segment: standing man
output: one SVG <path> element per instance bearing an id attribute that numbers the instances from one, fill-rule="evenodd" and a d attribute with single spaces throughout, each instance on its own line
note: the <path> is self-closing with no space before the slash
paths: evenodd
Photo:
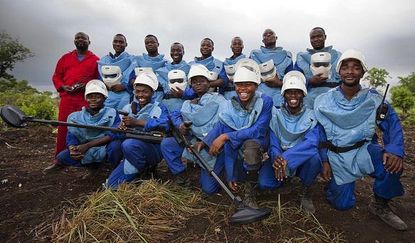
<path id="1" fill-rule="evenodd" d="M 236 63 L 240 60 L 247 57 L 242 53 L 244 47 L 242 38 L 240 37 L 234 37 L 231 41 L 231 45 L 230 47 L 232 52 L 232 56 L 228 58 L 226 58 L 223 64 L 224 64 L 224 68 L 226 75 L 226 77 L 224 77 L 224 81 L 229 80 L 226 82 L 227 84 L 224 88 L 224 96 L 226 99 L 230 99 L 237 94 L 235 92 L 235 87 L 233 83 L 233 77 L 235 73 L 236 69 Z"/>
<path id="2" fill-rule="evenodd" d="M 368 69 L 363 56 L 360 52 L 353 50 L 347 50 L 340 58 L 336 69 L 340 76 L 342 81 L 341 85 L 317 97 L 314 108 L 316 119 L 324 128 L 328 141 L 322 144 L 327 150 L 328 162 L 323 162 L 323 178 L 329 182 L 327 189 L 327 198 L 334 208 L 341 210 L 347 210 L 353 207 L 356 201 L 354 193 L 355 181 L 364 176 L 369 175 L 375 179 L 373 187 L 374 199 L 369 205 L 369 211 L 394 228 L 400 230 L 406 230 L 407 226 L 389 207 L 388 202 L 393 198 L 405 194 L 400 179 L 403 169 L 404 147 L 403 131 L 398 116 L 389 104 L 382 103 L 382 96 L 372 89 L 362 89 L 360 82 L 364 74 Z M 378 137 L 375 131 L 377 126 L 383 132 L 383 145 L 378 144 Z"/>
<path id="3" fill-rule="evenodd" d="M 130 54 L 125 51 L 127 44 L 126 37 L 122 34 L 116 34 L 113 39 L 112 45 L 115 52 L 114 54 L 110 53 L 102 58 L 98 63 L 98 70 L 102 78 L 107 85 L 109 92 L 108 97 L 105 102 L 105 106 L 114 108 L 120 110 L 126 105 L 130 103 L 130 96 L 133 96 L 127 90 L 129 83 L 129 76 L 133 69 L 132 64 L 132 59 Z M 117 72 L 112 72 L 112 66 L 119 66 L 122 75 L 117 75 Z M 109 82 L 105 82 L 108 80 L 112 80 L 117 77 L 121 78 L 114 84 L 109 85 Z"/>
<path id="4" fill-rule="evenodd" d="M 76 49 L 62 56 L 59 60 L 52 78 L 55 87 L 58 92 L 60 97 L 58 117 L 58 121 L 66 121 L 69 114 L 76 111 L 80 111 L 82 107 L 87 105 L 84 95 L 86 83 L 93 79 L 97 79 L 99 75 L 97 67 L 97 62 L 100 58 L 88 50 L 90 43 L 89 36 L 82 32 L 78 32 L 74 38 L 74 42 Z M 65 149 L 66 142 L 67 128 L 66 126 L 58 126 L 58 130 L 55 154 L 55 156 Z M 46 172 L 62 168 L 56 163 L 56 158 L 53 164 L 44 169 Z"/>
<path id="5" fill-rule="evenodd" d="M 223 62 L 217 59 L 212 56 L 212 53 L 214 49 L 214 41 L 209 38 L 205 38 L 201 41 L 200 46 L 200 50 L 201 56 L 199 57 L 195 57 L 193 61 L 188 64 L 192 65 L 197 64 L 201 64 L 205 66 L 209 71 L 211 75 L 210 80 L 210 88 L 215 90 L 222 89 L 225 85 L 224 80 L 222 79 L 220 74 L 221 74 L 223 67 Z M 222 73 L 222 74 L 227 75 L 223 73 Z"/>
<path id="6" fill-rule="evenodd" d="M 309 99 L 313 99 L 317 96 L 313 93 L 320 87 L 327 87 L 331 88 L 335 87 L 339 85 L 341 80 L 340 77 L 336 71 L 336 65 L 341 55 L 342 54 L 331 46 L 325 46 L 325 42 L 327 38 L 327 36 L 324 29 L 320 27 L 314 27 L 310 32 L 309 36 L 312 49 L 307 48 L 305 52 L 298 53 L 296 58 L 295 69 L 301 71 L 305 76 L 307 81 L 308 91 L 308 95 L 304 101 L 309 108 L 313 107 Z M 330 75 L 327 75 L 323 72 L 313 72 L 312 67 L 313 65 L 311 56 L 316 53 L 329 53 L 322 56 L 323 61 L 320 62 L 325 62 L 324 57 L 331 56 L 327 58 L 330 63 Z"/>
<path id="7" fill-rule="evenodd" d="M 283 75 L 289 71 L 293 68 L 292 55 L 290 52 L 285 50 L 281 47 L 276 47 L 277 36 L 274 31 L 270 29 L 266 29 L 263 33 L 262 37 L 263 37 L 262 43 L 265 45 L 260 47 L 260 49 L 254 50 L 250 53 L 250 58 L 256 61 L 260 65 L 261 77 L 262 81 L 258 88 L 259 91 L 266 94 L 272 98 L 274 105 L 280 106 L 283 102 L 280 90 L 282 86 Z"/>

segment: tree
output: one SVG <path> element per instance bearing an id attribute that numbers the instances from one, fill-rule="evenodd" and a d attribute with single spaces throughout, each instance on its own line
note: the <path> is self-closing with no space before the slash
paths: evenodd
<path id="1" fill-rule="evenodd" d="M 411 92 L 415 93 L 415 72 L 412 72 L 411 74 L 406 77 L 398 77 L 400 84 L 408 88 Z"/>
<path id="2" fill-rule="evenodd" d="M 401 85 L 399 86 L 394 87 L 391 89 L 392 97 L 391 95 L 392 104 L 396 107 L 402 110 L 402 119 L 406 118 L 410 109 L 415 106 L 415 99 L 412 92 L 405 86 Z"/>
<path id="3" fill-rule="evenodd" d="M 389 76 L 389 72 L 382 68 L 378 68 L 374 67 L 368 71 L 368 76 L 364 79 L 369 81 L 371 87 L 375 87 L 376 88 L 380 86 L 384 86 L 387 83 L 386 78 L 392 78 Z"/>
<path id="4" fill-rule="evenodd" d="M 10 79 L 0 78 L 0 92 L 4 92 L 7 91 L 15 93 L 30 92 L 35 93 L 39 93 L 39 91 L 29 85 L 28 81 L 24 80 L 18 81 L 14 79 Z"/>
<path id="5" fill-rule="evenodd" d="M 6 72 L 8 71 L 12 71 L 16 63 L 22 61 L 26 59 L 34 56 L 31 50 L 22 45 L 17 39 L 13 39 L 9 34 L 5 32 L 1 32 L 0 35 L 0 78 L 13 79 L 15 78 L 11 75 Z"/>

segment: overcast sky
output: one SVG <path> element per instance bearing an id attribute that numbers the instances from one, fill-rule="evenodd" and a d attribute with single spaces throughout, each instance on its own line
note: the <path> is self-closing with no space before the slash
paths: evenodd
<path id="1" fill-rule="evenodd" d="M 90 50 L 101 57 L 112 51 L 112 39 L 115 33 L 123 33 L 127 38 L 128 45 L 127 50 L 130 54 L 138 55 L 144 52 L 144 35 L 153 34 L 158 37 L 160 44 L 159 52 L 165 55 L 170 61 L 169 50 L 170 44 L 177 41 L 185 45 L 185 60 L 189 61 L 199 54 L 200 40 L 207 36 L 215 41 L 214 57 L 222 60 L 231 55 L 230 41 L 233 36 L 242 36 L 245 46 L 244 53 L 248 55 L 250 51 L 260 46 L 264 29 L 272 28 L 278 36 L 277 44 L 292 52 L 294 57 L 297 53 L 310 47 L 309 32 L 314 26 L 321 26 L 326 30 L 327 36 L 326 45 L 332 45 L 338 50 L 343 51 L 352 48 L 362 51 L 366 57 L 369 67 L 381 67 L 390 72 L 392 82 L 396 82 L 398 76 L 405 76 L 415 71 L 415 4 L 413 0 L 379 0 L 375 1 L 361 0 L 338 1 L 334 0 L 249 1 L 241 0 L 236 1 L 222 0 L 165 1 L 147 0 L 35 0 L 0 0 L 0 31 L 5 31 L 36 53 L 34 57 L 18 64 L 13 72 L 16 78 L 28 80 L 31 85 L 42 90 L 54 90 L 51 79 L 57 60 L 65 53 L 74 49 L 73 39 L 76 32 L 81 31 L 89 34 L 91 42 Z"/>

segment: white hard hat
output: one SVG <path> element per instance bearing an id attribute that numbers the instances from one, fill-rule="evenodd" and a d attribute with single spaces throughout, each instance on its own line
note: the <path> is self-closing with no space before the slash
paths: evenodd
<path id="1" fill-rule="evenodd" d="M 112 65 L 114 66 L 105 65 L 101 67 L 101 70 L 103 82 L 108 86 L 106 87 L 110 88 L 116 84 L 120 84 L 120 82 L 122 78 L 122 73 L 120 67 L 118 66 Z"/>
<path id="2" fill-rule="evenodd" d="M 261 78 L 264 80 L 268 80 L 274 78 L 276 75 L 276 70 L 273 59 L 271 59 L 266 62 L 259 64 L 259 66 L 261 74 Z"/>
<path id="3" fill-rule="evenodd" d="M 236 69 L 236 65 L 224 65 L 224 67 L 226 74 L 229 79 L 229 80 L 233 80 L 233 77 L 235 73 Z"/>
<path id="4" fill-rule="evenodd" d="M 169 83 L 168 83 L 170 88 L 173 89 L 177 90 L 178 88 L 184 91 L 187 85 L 186 75 L 184 71 L 177 69 L 175 69 L 168 72 L 168 79 Z"/>
<path id="5" fill-rule="evenodd" d="M 306 81 L 305 77 L 301 72 L 297 71 L 290 71 L 284 76 L 283 80 L 283 84 L 281 89 L 281 93 L 283 97 L 285 92 L 285 91 L 291 89 L 298 89 L 303 91 L 305 97 L 307 94 L 307 90 L 305 85 Z"/>
<path id="6" fill-rule="evenodd" d="M 188 78 L 190 81 L 192 77 L 201 76 L 208 78 L 206 79 L 211 80 L 211 75 L 209 71 L 204 65 L 200 64 L 196 64 L 192 65 L 189 71 Z"/>
<path id="7" fill-rule="evenodd" d="M 355 59 L 359 61 L 360 61 L 361 64 L 364 72 L 365 72 L 368 70 L 365 58 L 362 53 L 356 50 L 350 49 L 343 53 L 339 59 L 339 60 L 336 67 L 336 72 L 339 72 L 342 62 L 347 59 Z"/>
<path id="8" fill-rule="evenodd" d="M 258 65 L 254 60 L 246 58 L 239 60 L 236 66 L 236 71 L 234 75 L 233 80 L 234 83 L 243 82 L 253 82 L 259 85 L 261 81 L 261 79 L 260 70 Z"/>
<path id="9" fill-rule="evenodd" d="M 310 69 L 313 75 L 321 75 L 321 77 L 329 78 L 330 74 L 332 65 L 331 64 L 331 54 L 328 52 L 318 52 L 311 55 Z"/>
<path id="10" fill-rule="evenodd" d="M 97 79 L 93 79 L 88 82 L 85 87 L 85 99 L 87 95 L 93 93 L 99 93 L 105 96 L 106 97 L 108 97 L 108 91 L 106 86 L 103 81 Z"/>
<path id="11" fill-rule="evenodd" d="M 143 73 L 140 73 L 136 78 L 134 82 L 134 86 L 138 84 L 143 84 L 148 86 L 154 91 L 156 91 L 158 87 L 159 84 L 156 76 L 153 72 L 149 73 Z"/>

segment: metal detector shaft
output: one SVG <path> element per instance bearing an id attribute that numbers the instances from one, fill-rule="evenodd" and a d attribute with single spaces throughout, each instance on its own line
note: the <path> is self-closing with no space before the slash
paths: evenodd
<path id="1" fill-rule="evenodd" d="M 58 126 L 60 125 L 65 126 L 69 126 L 83 128 L 93 129 L 110 131 L 120 133 L 125 133 L 127 137 L 132 138 L 141 139 L 160 143 L 161 142 L 163 138 L 163 134 L 159 133 L 144 132 L 131 129 L 123 130 L 117 128 L 101 126 L 88 125 L 75 123 L 70 123 L 66 122 L 49 120 L 37 119 L 30 117 L 24 117 L 24 120 L 28 122 L 35 122 L 49 124 L 54 126 Z"/>
<path id="2" fill-rule="evenodd" d="M 185 136 L 180 134 L 180 132 L 173 126 L 173 132 L 176 133 L 174 136 L 177 140 L 182 140 L 182 141 L 187 149 L 188 148 L 193 155 L 197 158 L 204 168 L 208 171 L 210 175 L 214 177 L 215 179 L 225 191 L 232 200 L 241 203 L 242 201 L 239 197 L 235 196 L 223 182 L 203 158 L 199 153 L 190 143 L 186 138 Z M 190 122 L 186 122 L 183 124 L 187 127 L 189 127 L 193 124 Z"/>

